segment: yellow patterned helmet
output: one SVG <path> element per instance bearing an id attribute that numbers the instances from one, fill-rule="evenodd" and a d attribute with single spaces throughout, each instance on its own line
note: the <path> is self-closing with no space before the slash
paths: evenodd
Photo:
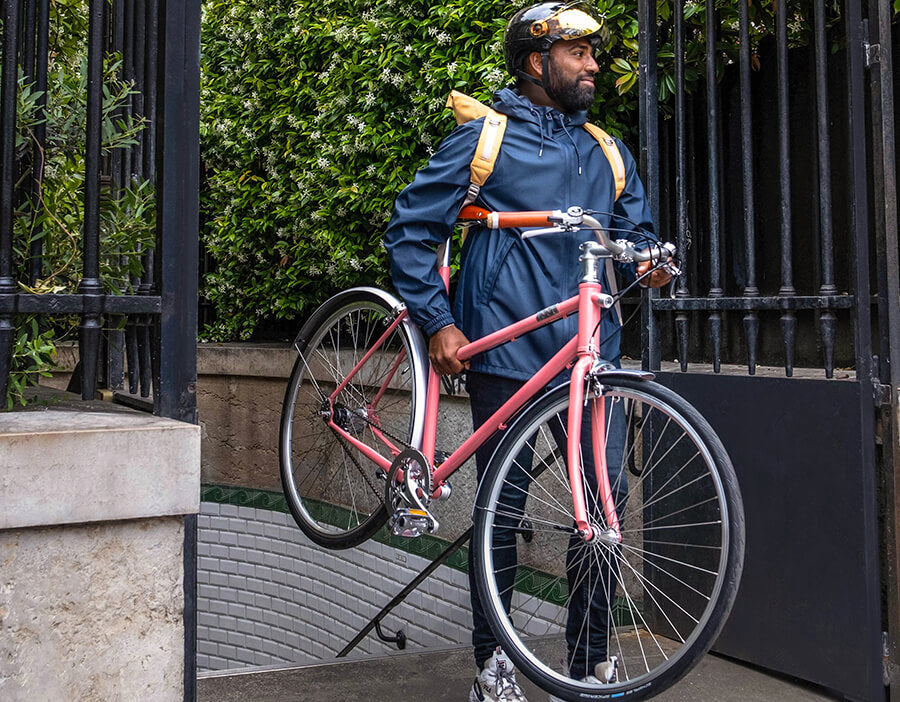
<path id="1" fill-rule="evenodd" d="M 599 44 L 602 21 L 590 7 L 583 3 L 543 2 L 521 10 L 514 15 L 507 26 L 504 38 L 504 50 L 507 69 L 511 75 L 518 76 L 528 55 L 533 52 L 547 53 L 552 44 L 560 40 L 587 39 L 595 46 Z"/>

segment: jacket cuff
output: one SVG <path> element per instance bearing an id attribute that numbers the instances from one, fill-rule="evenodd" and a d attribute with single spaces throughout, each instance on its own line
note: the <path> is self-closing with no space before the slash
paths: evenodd
<path id="1" fill-rule="evenodd" d="M 432 319 L 421 328 L 424 334 L 429 337 L 444 327 L 455 324 L 455 320 L 451 313 L 444 313 Z"/>

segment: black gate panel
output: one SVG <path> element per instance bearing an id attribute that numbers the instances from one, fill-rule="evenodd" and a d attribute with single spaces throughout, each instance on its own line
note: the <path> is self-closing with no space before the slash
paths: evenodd
<path id="1" fill-rule="evenodd" d="M 877 701 L 885 699 L 881 667 L 881 624 L 874 457 L 870 437 L 875 408 L 859 382 L 851 382 L 672 373 L 658 373 L 657 380 L 687 398 L 705 416 L 721 438 L 737 470 L 746 510 L 747 544 L 743 578 L 732 615 L 713 650 L 732 657 L 820 684 L 854 699 Z"/>

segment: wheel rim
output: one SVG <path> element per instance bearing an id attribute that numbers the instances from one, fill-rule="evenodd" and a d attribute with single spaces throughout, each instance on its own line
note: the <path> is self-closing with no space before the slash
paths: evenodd
<path id="1" fill-rule="evenodd" d="M 411 348 L 403 327 L 398 326 L 338 395 L 330 400 L 332 393 L 387 329 L 389 312 L 384 305 L 374 302 L 353 302 L 338 309 L 323 322 L 303 349 L 302 358 L 289 395 L 290 410 L 283 422 L 282 453 L 290 463 L 283 472 L 287 495 L 297 515 L 311 531 L 325 539 L 338 539 L 366 529 L 372 522 L 383 518 L 383 470 L 328 426 L 328 419 L 390 461 L 393 449 L 402 449 L 410 442 L 414 426 L 416 374 L 410 366 Z"/>
<path id="2" fill-rule="evenodd" d="M 479 575 L 488 589 L 488 602 L 497 601 L 506 584 L 500 581 L 507 564 L 504 525 L 522 510 L 529 525 L 530 543 L 516 536 L 517 563 L 510 615 L 494 606 L 491 618 L 508 643 L 510 655 L 529 677 L 553 681 L 563 692 L 613 695 L 634 689 L 673 672 L 685 656 L 709 645 L 711 623 L 725 579 L 729 555 L 729 518 L 725 490 L 709 446 L 687 420 L 673 408 L 640 391 L 619 387 L 606 392 L 607 437 L 615 435 L 614 423 L 624 420 L 625 446 L 620 452 L 618 477 L 614 481 L 623 540 L 616 548 L 600 542 L 570 553 L 569 540 L 574 522 L 566 469 L 557 445 L 557 436 L 564 435 L 566 398 L 562 396 L 538 414 L 529 436 L 522 428 L 516 441 L 494 459 L 505 459 L 483 505 L 485 528 L 479 532 L 479 546 L 484 556 Z M 619 682 L 606 685 L 584 684 L 567 677 L 566 669 L 573 666 L 582 673 L 593 673 L 592 667 L 568 656 L 566 617 L 574 596 L 598 595 L 609 587 L 615 583 L 612 611 L 604 616 L 601 608 L 591 607 L 567 633 L 594 663 L 606 642 L 605 660 L 617 656 Z M 530 453 L 532 463 L 525 507 L 505 505 L 500 498 L 503 484 L 508 494 L 522 494 L 522 469 Z M 607 526 L 600 510 L 591 509 L 591 517 L 600 528 Z M 574 586 L 570 588 L 566 576 L 566 559 L 579 566 L 570 566 Z M 491 550 L 492 535 L 498 535 L 498 546 Z"/>

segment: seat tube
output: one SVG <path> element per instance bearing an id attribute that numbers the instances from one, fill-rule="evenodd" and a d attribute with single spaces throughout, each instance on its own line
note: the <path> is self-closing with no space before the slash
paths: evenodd
<path id="1" fill-rule="evenodd" d="M 429 362 L 429 369 L 426 394 L 425 423 L 421 450 L 430 465 L 433 465 L 436 441 L 437 418 L 440 392 L 440 378 Z M 438 249 L 437 253 L 438 263 L 438 272 L 446 289 L 449 293 L 450 268 L 450 247 L 451 239 L 449 236 Z"/>

